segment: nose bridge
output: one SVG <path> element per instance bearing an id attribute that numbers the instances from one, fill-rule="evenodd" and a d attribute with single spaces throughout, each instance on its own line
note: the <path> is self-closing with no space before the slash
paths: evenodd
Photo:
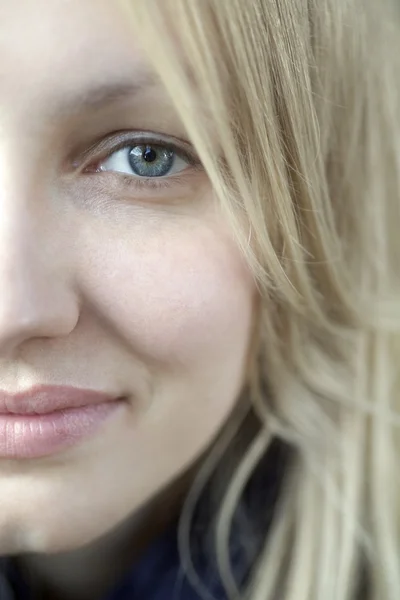
<path id="1" fill-rule="evenodd" d="M 73 328 L 77 320 L 77 309 L 67 282 L 67 266 L 62 237 L 57 239 L 56 223 L 52 221 L 51 213 L 42 201 L 35 204 L 38 187 L 31 176 L 23 177 L 18 172 L 21 167 L 21 161 L 14 163 L 3 150 L 0 153 L 0 356 L 28 339 L 36 337 L 53 337 L 59 335 L 67 335 Z"/>

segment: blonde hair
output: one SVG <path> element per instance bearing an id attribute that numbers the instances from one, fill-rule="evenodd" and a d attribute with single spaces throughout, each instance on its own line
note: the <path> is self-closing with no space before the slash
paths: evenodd
<path id="1" fill-rule="evenodd" d="M 256 600 L 356 600 L 361 570 L 367 573 L 368 589 L 361 600 L 396 600 L 400 599 L 399 495 L 398 474 L 400 275 L 400 34 L 400 4 L 395 0 L 126 0 L 137 35 L 172 99 L 205 168 L 221 207 L 258 282 L 260 304 L 254 356 L 249 367 L 248 396 L 261 426 L 235 468 L 217 519 L 217 561 L 229 597 Z M 285 483 L 263 548 L 254 564 L 246 590 L 238 591 L 229 561 L 228 542 L 234 508 L 247 481 L 275 438 L 282 440 L 294 449 L 294 462 L 285 473 Z"/>

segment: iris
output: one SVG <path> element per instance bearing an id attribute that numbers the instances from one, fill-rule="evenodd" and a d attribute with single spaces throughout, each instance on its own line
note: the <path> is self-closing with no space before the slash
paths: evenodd
<path id="1" fill-rule="evenodd" d="M 149 145 L 138 145 L 131 148 L 128 155 L 129 164 L 136 175 L 144 177 L 161 177 L 167 175 L 171 169 L 174 163 L 175 157 L 174 151 L 163 146 Z"/>

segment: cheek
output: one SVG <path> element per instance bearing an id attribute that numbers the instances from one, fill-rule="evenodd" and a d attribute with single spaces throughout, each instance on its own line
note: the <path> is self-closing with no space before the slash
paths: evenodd
<path id="1" fill-rule="evenodd" d="M 249 333 L 254 293 L 253 281 L 232 239 L 222 228 L 194 225 L 190 227 L 175 227 L 167 233 L 160 231 L 151 234 L 99 237 L 108 241 L 99 247 L 91 242 L 80 255 L 87 258 L 79 260 L 79 284 L 89 304 L 94 307 L 98 315 L 117 335 L 128 343 L 132 351 L 143 357 L 165 364 L 184 363 L 207 356 L 207 360 L 236 345 L 244 346 Z"/>
<path id="2" fill-rule="evenodd" d="M 19 548 L 55 552 L 80 546 L 103 534 L 135 511 L 192 464 L 208 446 L 229 415 L 242 385 L 243 371 L 251 329 L 255 291 L 254 283 L 232 240 L 223 226 L 198 223 L 150 228 L 138 225 L 108 227 L 91 218 L 87 228 L 77 229 L 74 242 L 76 283 L 83 297 L 81 332 L 86 336 L 81 345 L 98 348 L 97 363 L 105 372 L 111 369 L 110 381 L 123 381 L 133 398 L 143 398 L 143 410 L 127 408 L 126 413 L 102 436 L 97 436 L 77 460 L 56 462 L 57 470 L 38 469 L 33 476 L 2 479 L 3 494 L 8 501 L 0 515 L 3 549 L 19 540 Z M 138 393 L 137 362 L 142 362 L 157 380 L 151 395 Z M 105 339 L 106 352 L 103 356 L 101 344 Z M 18 501 L 29 496 L 28 504 Z"/>

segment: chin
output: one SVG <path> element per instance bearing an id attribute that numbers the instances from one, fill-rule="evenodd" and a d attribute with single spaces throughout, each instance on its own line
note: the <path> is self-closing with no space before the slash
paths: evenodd
<path id="1" fill-rule="evenodd" d="M 0 528 L 0 555 L 16 555 L 28 553 L 53 554 L 74 551 L 89 545 L 105 533 L 102 527 L 90 526 L 82 527 L 82 522 L 69 523 L 57 522 L 53 528 L 50 523 L 45 524 L 36 522 L 31 524 L 21 522 L 15 526 L 8 525 Z"/>
<path id="2" fill-rule="evenodd" d="M 94 539 L 91 537 L 86 537 L 72 538 L 70 535 L 67 539 L 58 535 L 51 536 L 48 532 L 26 530 L 12 534 L 4 535 L 0 531 L 0 555 L 7 556 L 12 556 L 29 553 L 54 554 L 72 551 L 89 544 Z"/>

